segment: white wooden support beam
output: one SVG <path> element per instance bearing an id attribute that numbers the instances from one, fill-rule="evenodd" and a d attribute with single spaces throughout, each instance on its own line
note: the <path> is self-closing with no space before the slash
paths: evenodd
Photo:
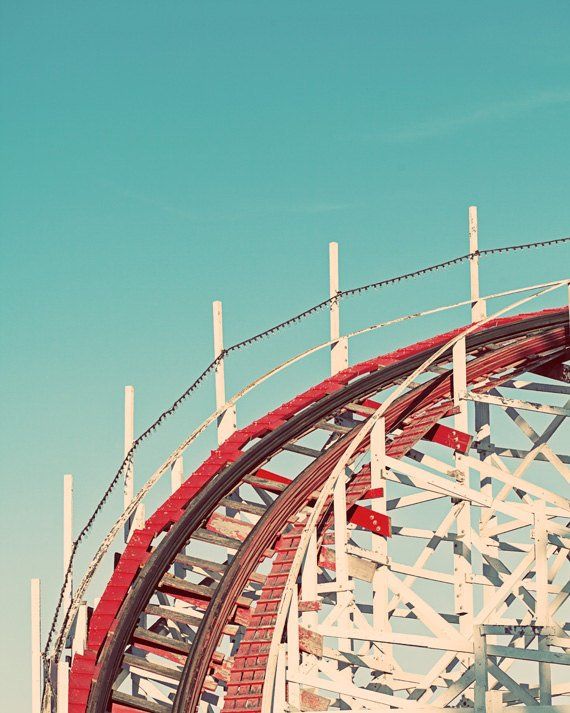
<path id="1" fill-rule="evenodd" d="M 346 337 L 340 337 L 340 306 L 338 297 L 339 293 L 338 243 L 332 241 L 329 245 L 329 295 L 331 299 L 330 310 L 330 330 L 331 350 L 331 374 L 333 375 L 344 369 L 348 366 L 348 341 Z"/>
<path id="2" fill-rule="evenodd" d="M 539 685 L 540 705 L 552 705 L 552 691 L 551 666 L 548 662 L 541 661 L 538 665 L 539 669 Z M 538 650 L 542 652 L 549 652 L 549 646 L 548 637 L 542 633 L 538 635 Z"/>
<path id="3" fill-rule="evenodd" d="M 41 713 L 42 677 L 41 631 L 41 587 L 39 579 L 32 579 L 31 582 L 31 709 L 32 713 Z"/>
<path id="4" fill-rule="evenodd" d="M 341 610 L 338 620 L 340 625 L 348 625 L 351 617 L 347 611 L 347 605 L 354 599 L 350 587 L 348 567 L 348 555 L 347 550 L 348 538 L 346 494 L 346 471 L 337 478 L 334 488 L 333 494 L 334 540 L 336 575 L 336 582 L 338 586 L 337 605 Z M 347 651 L 350 646 L 348 639 L 339 639 L 339 646 Z"/>
<path id="5" fill-rule="evenodd" d="M 460 632 L 464 636 L 469 636 L 473 629 L 473 606 L 471 516 L 471 506 L 469 500 L 464 500 L 457 516 L 457 537 L 454 543 L 454 570 L 455 582 L 454 586 L 455 602 L 455 609 L 460 618 L 459 623 Z M 458 412 L 454 417 L 454 426 L 457 430 L 468 433 L 468 421 L 467 404 L 459 398 L 466 388 L 466 343 L 464 338 L 454 344 L 452 355 L 453 373 L 453 391 L 454 403 L 459 408 Z M 463 453 L 455 452 L 455 460 L 456 478 L 460 484 L 469 487 L 469 468 L 465 461 Z M 464 659 L 464 664 L 469 665 L 470 661 Z"/>
<path id="6" fill-rule="evenodd" d="M 564 407 L 525 401 L 502 396 L 464 391 L 458 395 L 460 400 L 466 400 L 498 406 L 504 408 L 512 408 L 540 413 L 570 417 L 570 409 Z"/>
<path id="7" fill-rule="evenodd" d="M 485 699 L 486 705 L 486 709 L 487 713 L 498 713 L 503 708 L 502 701 L 502 695 L 501 691 L 487 691 Z"/>
<path id="8" fill-rule="evenodd" d="M 485 713 L 486 709 L 486 696 L 488 685 L 487 656 L 486 643 L 485 637 L 479 626 L 475 626 L 473 631 L 475 659 L 474 662 L 475 678 L 474 699 L 474 709 L 475 713 Z"/>
<path id="9" fill-rule="evenodd" d="M 274 690 L 274 710 L 278 711 L 281 710 L 285 711 L 286 710 L 286 656 L 287 644 L 280 644 L 277 662 L 276 675 Z"/>
<path id="10" fill-rule="evenodd" d="M 88 612 L 88 607 L 86 602 L 82 602 L 79 607 L 75 622 L 75 625 L 72 642 L 72 657 L 78 654 L 82 655 L 85 651 L 87 640 Z"/>
<path id="11" fill-rule="evenodd" d="M 469 206 L 469 252 L 472 256 L 470 259 L 470 282 L 471 304 L 471 312 L 472 322 L 476 322 L 480 321 L 486 317 L 486 305 L 485 300 L 480 298 L 479 275 L 478 237 L 478 219 L 476 206 Z"/>
<path id="12" fill-rule="evenodd" d="M 63 576 L 65 577 L 71 562 L 73 542 L 73 476 L 69 474 L 64 475 L 63 494 Z M 67 612 L 71 604 L 73 587 L 72 574 L 70 573 L 64 592 L 62 605 L 64 612 Z"/>
<path id="13" fill-rule="evenodd" d="M 298 598 L 297 587 L 292 594 L 287 623 L 287 677 L 289 680 L 288 690 L 289 698 L 289 704 L 300 711 L 300 686 L 296 681 L 299 675 L 299 623 Z"/>
<path id="14" fill-rule="evenodd" d="M 381 416 L 371 428 L 370 441 L 371 490 L 380 488 L 384 491 L 381 496 L 372 500 L 371 505 L 372 509 L 383 514 L 387 514 L 387 482 L 385 476 L 386 442 L 385 419 Z M 372 581 L 373 599 L 373 626 L 375 630 L 383 634 L 390 632 L 388 612 L 389 597 L 387 576 L 385 567 L 381 566 L 375 570 Z M 383 561 L 387 562 L 388 552 L 388 543 L 386 538 L 372 534 L 372 552 Z M 393 667 L 393 647 L 387 643 L 381 649 L 375 645 L 374 652 L 375 658 L 380 661 L 384 655 L 384 662 Z"/>
<path id="15" fill-rule="evenodd" d="M 68 703 L 69 691 L 69 663 L 62 657 L 57 664 L 57 688 L 56 709 L 56 713 L 68 713 L 69 707 Z"/>
<path id="16" fill-rule="evenodd" d="M 217 359 L 222 355 L 223 349 L 223 318 L 222 305 L 221 301 L 213 301 L 213 325 L 214 347 L 214 358 Z M 236 410 L 235 405 L 223 411 L 217 419 L 218 444 L 222 443 L 236 430 Z M 215 384 L 216 406 L 217 411 L 226 404 L 224 361 L 223 356 L 215 367 Z"/>
<path id="17" fill-rule="evenodd" d="M 305 557 L 304 565 L 301 574 L 301 589 L 302 601 L 311 602 L 317 602 L 320 598 L 317 591 L 318 575 L 318 562 L 317 539 L 316 530 L 312 531 Z M 318 622 L 318 615 L 317 611 L 306 611 L 301 614 L 301 621 L 304 626 L 308 627 L 315 626 Z"/>
<path id="18" fill-rule="evenodd" d="M 183 456 L 179 456 L 172 465 L 171 470 L 171 493 L 175 493 L 182 484 L 183 480 Z"/>
<path id="19" fill-rule="evenodd" d="M 128 384 L 124 391 L 124 449 L 123 451 L 125 458 L 131 449 L 134 441 L 134 386 Z M 125 509 L 132 501 L 134 494 L 134 466 L 131 460 L 126 469 L 124 475 L 124 492 L 123 505 Z M 132 517 L 125 523 L 124 534 L 125 543 L 129 538 L 133 521 Z"/>
<path id="20" fill-rule="evenodd" d="M 548 535 L 546 526 L 547 522 L 545 511 L 545 503 L 542 499 L 534 502 L 534 530 L 533 532 L 536 564 L 535 568 L 536 576 L 536 611 L 535 613 L 537 624 L 543 626 L 548 626 L 550 622 L 549 618 L 548 581 L 548 555 L 547 551 L 548 539 Z"/>

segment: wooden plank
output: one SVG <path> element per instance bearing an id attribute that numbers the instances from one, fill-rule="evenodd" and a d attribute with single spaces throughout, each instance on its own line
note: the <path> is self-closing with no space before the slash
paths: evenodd
<path id="1" fill-rule="evenodd" d="M 160 649 L 186 655 L 190 654 L 190 645 L 186 643 L 163 635 L 157 634 L 142 627 L 136 627 L 133 637 L 135 642 L 145 642 L 153 645 Z"/>
<path id="2" fill-rule="evenodd" d="M 243 542 L 249 534 L 253 527 L 252 523 L 247 523 L 239 520 L 214 513 L 209 519 L 206 526 L 207 530 L 211 531 L 237 541 Z"/>
<path id="3" fill-rule="evenodd" d="M 149 604 L 145 609 L 145 613 L 163 618 L 163 619 L 193 627 L 198 627 L 201 621 L 201 617 L 189 614 L 179 609 L 172 609 L 161 606 Z"/>
<path id="4" fill-rule="evenodd" d="M 192 539 L 194 539 L 214 545 L 237 551 L 241 545 L 241 541 L 216 533 L 212 532 L 203 528 L 198 528 L 192 535 Z"/>
<path id="5" fill-rule="evenodd" d="M 123 658 L 123 664 L 140 669 L 159 676 L 163 676 L 171 679 L 177 681 L 181 680 L 182 670 L 180 669 L 176 669 L 160 664 L 155 663 L 141 657 L 130 654 L 126 654 Z"/>
<path id="6" fill-rule="evenodd" d="M 323 636 L 316 632 L 301 626 L 298 627 L 299 637 L 299 649 L 305 653 L 309 653 L 321 658 L 323 654 Z"/>
<path id="7" fill-rule="evenodd" d="M 185 593 L 192 594 L 205 599 L 211 599 L 215 592 L 215 588 L 204 585 L 194 583 L 173 575 L 169 573 L 165 573 L 161 579 L 158 586 L 160 590 L 164 589 L 173 590 Z"/>
<path id="8" fill-rule="evenodd" d="M 143 711 L 146 713 L 172 713 L 172 706 L 167 704 L 150 701 L 137 696 L 133 696 L 119 691 L 112 691 L 112 701 L 122 704 L 136 711 Z"/>
<path id="9" fill-rule="evenodd" d="M 209 572 L 223 574 L 227 566 L 226 564 L 214 562 L 200 558 L 182 554 L 180 554 L 175 557 L 175 562 L 180 564 L 187 569 L 199 568 Z"/>
<path id="10" fill-rule="evenodd" d="M 245 501 L 235 500 L 229 497 L 225 497 L 220 500 L 219 504 L 222 506 L 233 509 L 237 511 L 250 513 L 261 517 L 266 511 L 266 506 Z"/>

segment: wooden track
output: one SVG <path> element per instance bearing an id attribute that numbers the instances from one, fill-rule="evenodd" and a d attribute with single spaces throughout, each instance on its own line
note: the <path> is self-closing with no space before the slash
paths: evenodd
<path id="1" fill-rule="evenodd" d="M 265 667 L 278 605 L 307 510 L 332 469 L 387 390 L 402 380 L 452 336 L 454 331 L 351 367 L 331 377 L 230 436 L 131 537 L 90 620 L 86 653 L 74 657 L 70 676 L 69 713 L 129 713 L 146 711 L 158 713 L 196 711 L 201 699 L 226 710 L 260 711 Z M 510 377 L 560 361 L 568 351 L 568 313 L 565 308 L 493 321 L 467 338 L 467 384 L 481 394 Z M 400 458 L 423 438 L 443 443 L 452 437 L 440 421 L 453 413 L 452 381 L 448 355 L 437 363 L 438 370 L 398 398 L 386 413 L 387 450 L 392 457 Z M 356 527 L 368 528 L 367 519 L 376 519 L 376 530 L 389 537 L 390 520 L 362 504 L 371 485 L 368 466 L 355 468 L 346 493 L 349 517 Z M 325 509 L 319 525 L 321 561 L 327 560 L 326 532 L 331 522 L 330 507 Z M 273 464 L 286 453 L 295 454 L 297 465 L 281 476 Z M 121 691 L 121 681 L 128 675 L 141 681 L 136 694 Z M 454 434 L 453 448 L 468 447 L 468 434 Z M 355 558 L 354 567 L 366 566 Z"/>

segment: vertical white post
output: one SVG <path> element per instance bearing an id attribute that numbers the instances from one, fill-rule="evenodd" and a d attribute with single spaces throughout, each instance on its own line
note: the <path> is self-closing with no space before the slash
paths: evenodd
<path id="1" fill-rule="evenodd" d="M 552 706 L 552 692 L 551 665 L 546 662 L 539 662 L 539 698 L 541 706 Z M 548 638 L 542 633 L 538 635 L 538 650 L 548 652 L 549 650 Z"/>
<path id="2" fill-rule="evenodd" d="M 42 690 L 41 685 L 42 668 L 41 649 L 41 602 L 40 579 L 31 579 L 31 691 L 32 713 L 41 713 L 41 694 Z"/>
<path id="3" fill-rule="evenodd" d="M 486 641 L 485 636 L 481 630 L 482 627 L 476 626 L 473 633 L 474 645 L 474 670 L 475 674 L 474 697 L 474 709 L 475 713 L 486 713 L 486 697 L 488 682 Z"/>
<path id="4" fill-rule="evenodd" d="M 125 387 L 124 400 L 124 456 L 126 456 L 132 447 L 134 439 L 134 386 L 130 385 Z M 134 464 L 131 462 L 126 469 L 124 477 L 124 509 L 130 504 L 134 495 Z M 124 539 L 126 543 L 130 535 L 133 519 L 129 518 L 125 525 Z"/>
<path id="5" fill-rule="evenodd" d="M 535 615 L 537 624 L 546 627 L 549 623 L 548 576 L 548 556 L 547 552 L 548 536 L 547 538 L 545 503 L 543 500 L 538 500 L 533 503 L 534 515 L 534 536 L 536 584 L 536 608 Z"/>
<path id="6" fill-rule="evenodd" d="M 297 677 L 299 673 L 299 650 L 298 595 L 296 586 L 292 594 L 287 623 L 287 667 L 289 674 L 293 677 Z M 297 710 L 300 710 L 300 687 L 297 682 L 289 681 L 288 685 L 289 701 L 290 706 Z"/>
<path id="7" fill-rule="evenodd" d="M 493 691 L 487 691 L 485 699 L 486 705 L 486 713 L 497 713 L 503 709 L 502 700 L 502 695 L 501 691 L 491 690 Z"/>
<path id="8" fill-rule="evenodd" d="M 311 534 L 306 553 L 303 568 L 301 574 L 301 591 L 302 601 L 316 602 L 318 599 L 317 588 L 318 566 L 317 538 L 315 529 Z M 308 611 L 301 614 L 301 621 L 304 626 L 310 627 L 318 625 L 318 615 L 316 611 Z"/>
<path id="9" fill-rule="evenodd" d="M 457 532 L 454 544 L 454 577 L 455 609 L 460 618 L 459 623 L 460 633 L 467 637 L 473 630 L 473 600 L 472 567 L 471 507 L 469 501 L 463 500 L 457 516 Z M 454 344 L 452 355 L 453 361 L 453 390 L 454 404 L 459 411 L 454 417 L 454 426 L 457 430 L 468 433 L 468 421 L 467 402 L 460 398 L 466 391 L 466 343 L 464 338 Z M 457 480 L 469 487 L 469 469 L 464 462 L 462 453 L 455 453 L 455 468 Z M 466 665 L 470 664 L 470 655 L 462 655 L 461 659 Z"/>
<path id="10" fill-rule="evenodd" d="M 82 655 L 85 651 L 87 639 L 88 609 L 86 602 L 82 602 L 79 607 L 75 622 L 75 626 L 72 643 L 72 657 L 78 654 Z"/>
<path id="11" fill-rule="evenodd" d="M 348 341 L 346 337 L 340 338 L 340 307 L 338 299 L 339 289 L 338 246 L 337 242 L 330 242 L 329 247 L 329 295 L 332 301 L 330 305 L 330 339 L 333 343 L 331 345 L 331 374 L 334 375 L 348 366 Z"/>
<path id="12" fill-rule="evenodd" d="M 69 474 L 64 475 L 63 512 L 63 568 L 64 578 L 70 565 L 73 541 L 73 476 Z M 66 612 L 71 605 L 73 584 L 71 573 L 64 591 L 63 604 L 63 611 Z"/>
<path id="13" fill-rule="evenodd" d="M 338 587 L 337 598 L 337 603 L 343 610 L 337 620 L 337 624 L 342 630 L 342 626 L 350 627 L 350 613 L 346 607 L 352 598 L 352 593 L 349 589 L 348 556 L 347 549 L 348 534 L 347 519 L 346 488 L 346 472 L 342 472 L 334 485 L 333 497 L 334 541 L 336 576 L 336 582 Z M 347 639 L 339 638 L 339 646 L 345 651 L 350 650 L 351 642 Z"/>
<path id="14" fill-rule="evenodd" d="M 374 510 L 383 514 L 387 514 L 387 499 L 385 471 L 385 459 L 386 455 L 385 438 L 385 420 L 383 416 L 376 421 L 371 430 L 370 437 L 370 445 L 371 489 L 383 488 L 383 495 L 372 500 L 371 505 Z M 372 584 L 373 592 L 373 628 L 380 633 L 387 633 L 390 629 L 388 614 L 388 588 L 385 564 L 377 568 L 373 576 Z M 388 544 L 386 538 L 372 534 L 372 551 L 387 562 L 388 552 Z M 384 663 L 391 667 L 393 663 L 393 648 L 391 644 L 383 643 Z M 374 656 L 379 661 L 382 657 L 382 652 L 379 646 L 374 646 Z"/>
<path id="15" fill-rule="evenodd" d="M 236 430 L 236 410 L 234 405 L 221 413 L 217 420 L 218 438 L 218 444 L 222 443 Z M 213 304 L 214 357 L 217 359 L 222 354 L 223 348 L 223 324 L 222 303 L 216 300 Z M 226 403 L 225 386 L 224 359 L 222 358 L 217 365 L 215 369 L 215 381 L 216 409 L 220 409 Z"/>
<path id="16" fill-rule="evenodd" d="M 287 644 L 280 644 L 278 654 L 276 669 L 274 692 L 274 710 L 279 711 L 281 710 L 286 711 L 286 660 Z"/>
<path id="17" fill-rule="evenodd" d="M 68 703 L 69 687 L 69 666 L 65 658 L 61 658 L 57 665 L 57 697 L 56 701 L 57 705 L 56 709 L 56 713 L 68 713 L 69 707 Z"/>
<path id="18" fill-rule="evenodd" d="M 479 276 L 479 256 L 476 254 L 471 257 L 469 262 L 470 266 L 471 313 L 473 322 L 478 322 L 486 317 L 486 305 L 484 300 L 480 299 Z M 478 227 L 477 206 L 469 206 L 469 254 L 478 253 Z"/>
<path id="19" fill-rule="evenodd" d="M 171 468 L 171 492 L 174 493 L 182 485 L 183 477 L 183 456 L 179 456 L 173 464 Z"/>

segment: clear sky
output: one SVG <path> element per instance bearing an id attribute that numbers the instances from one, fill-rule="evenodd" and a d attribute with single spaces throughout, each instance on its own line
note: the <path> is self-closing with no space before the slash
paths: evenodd
<path id="1" fill-rule="evenodd" d="M 60 489 L 64 472 L 76 475 L 77 523 L 84 519 L 121 458 L 122 386 L 133 382 L 137 389 L 137 432 L 173 399 L 211 358 L 211 300 L 224 300 L 227 342 L 238 340 L 327 296 L 326 243 L 340 242 L 343 287 L 386 277 L 466 252 L 466 214 L 469 203 L 479 205 L 482 248 L 570 235 L 570 5 L 564 0 L 459 3 L 455 1 L 266 2 L 18 2 L 3 0 L 0 21 L 1 230 L 2 508 L 2 674 L 3 708 L 28 711 L 28 578 L 40 575 L 44 584 L 46 617 L 51 613 L 60 576 Z M 569 253 L 555 248 L 487 271 L 485 289 L 562 276 Z M 466 281 L 451 276 L 402 296 L 398 308 L 465 297 Z M 266 352 L 253 365 L 265 364 Z"/>

